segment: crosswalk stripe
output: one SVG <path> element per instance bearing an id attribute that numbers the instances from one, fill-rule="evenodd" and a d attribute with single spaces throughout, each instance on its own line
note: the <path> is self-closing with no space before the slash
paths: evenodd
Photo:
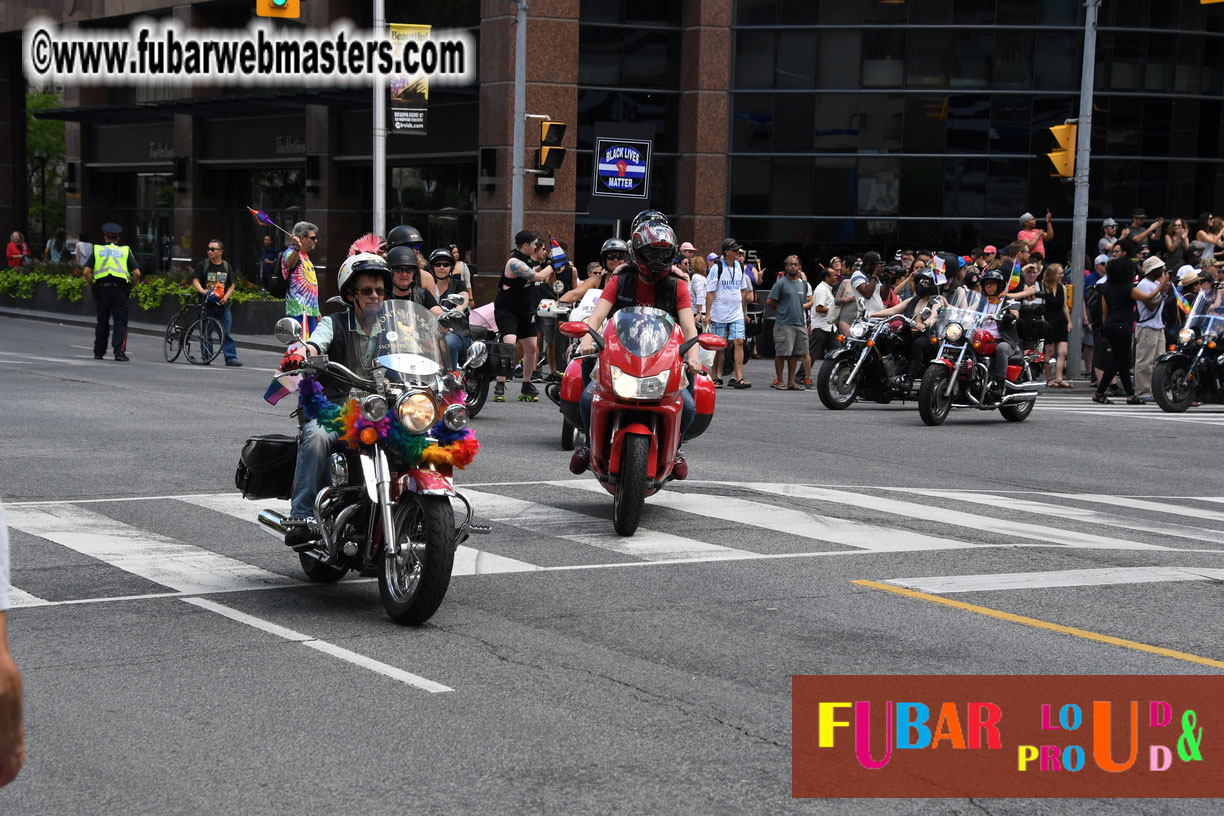
<path id="1" fill-rule="evenodd" d="M 726 495 L 688 492 L 680 493 L 663 490 L 647 499 L 647 503 L 706 517 L 747 524 L 768 530 L 860 549 L 889 551 L 959 549 L 979 547 L 983 545 L 926 535 L 901 529 L 833 518 L 793 508 L 788 508 Z M 553 485 L 604 493 L 603 487 L 593 481 L 563 481 Z"/>
<path id="2" fill-rule="evenodd" d="M 259 526 L 257 516 L 260 509 L 269 508 L 284 513 L 288 512 L 288 502 L 273 500 L 245 500 L 237 493 L 178 497 L 181 501 L 230 516 Z M 477 550 L 462 544 L 456 551 L 451 577 L 472 575 L 530 571 L 539 570 L 538 566 L 511 558 Z"/>
<path id="3" fill-rule="evenodd" d="M 886 583 L 936 594 L 983 591 L 1113 585 L 1162 582 L 1199 581 L 1224 581 L 1224 569 L 1169 567 L 1114 567 L 1106 568 L 994 574 L 941 576 L 887 580 Z"/>
<path id="4" fill-rule="evenodd" d="M 641 528 L 631 537 L 618 536 L 611 527 L 611 522 L 578 512 L 492 493 L 465 489 L 464 494 L 472 502 L 479 519 L 506 523 L 533 532 L 618 553 L 647 561 L 682 559 L 722 560 L 757 558 L 758 554 L 667 533 Z M 594 523 L 603 529 L 590 530 Z"/>
<path id="5" fill-rule="evenodd" d="M 1127 550 L 1170 550 L 1175 548 L 1066 530 L 1007 519 L 1000 519 L 987 514 L 979 515 L 875 495 L 869 495 L 809 485 L 774 483 L 726 483 L 776 495 L 800 498 L 848 506 L 915 519 L 944 523 L 966 528 L 1079 548 Z"/>
<path id="6" fill-rule="evenodd" d="M 14 586 L 10 585 L 8 591 L 9 608 L 17 608 L 47 605 L 49 602 Z"/>
<path id="7" fill-rule="evenodd" d="M 1187 510 L 1174 504 L 1170 501 L 1158 502 L 1132 497 L 1124 497 L 1101 494 L 1074 494 L 1050 493 L 1051 496 L 1061 498 L 1120 507 L 1136 510 L 1143 510 L 1178 516 L 1183 516 L 1187 514 Z M 1201 508 L 1197 508 L 1191 512 L 1200 520 L 1224 521 L 1224 512 Z"/>
<path id="8" fill-rule="evenodd" d="M 1021 512 L 1087 522 L 1093 524 L 1120 528 L 1200 541 L 1211 541 L 1224 544 L 1224 532 L 1174 523 L 1150 525 L 1131 519 L 1123 519 L 1091 509 L 1039 502 L 1015 497 L 954 490 L 908 488 L 906 492 L 919 495 L 948 499 L 960 502 L 986 505 L 1002 510 Z"/>
<path id="9" fill-rule="evenodd" d="M 42 508 L 6 508 L 6 519 L 11 528 L 51 541 L 166 587 L 183 592 L 199 593 L 240 589 L 262 588 L 272 585 L 296 585 L 297 581 L 206 549 L 174 541 L 83 508 L 67 506 L 49 507 Z"/>

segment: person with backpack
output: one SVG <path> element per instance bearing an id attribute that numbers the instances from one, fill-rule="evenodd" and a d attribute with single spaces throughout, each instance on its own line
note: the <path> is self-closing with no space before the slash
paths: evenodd
<path id="1" fill-rule="evenodd" d="M 243 364 L 237 359 L 236 345 L 231 335 L 232 319 L 229 304 L 236 281 L 232 268 L 222 257 L 223 243 L 217 239 L 210 239 L 207 244 L 207 257 L 199 263 L 193 273 L 192 280 L 193 288 L 205 298 L 204 314 L 216 318 L 222 325 L 224 336 L 222 347 L 226 366 L 239 367 Z"/>
<path id="2" fill-rule="evenodd" d="M 751 384 L 743 378 L 746 307 L 753 283 L 737 257 L 742 246 L 733 238 L 727 238 L 722 242 L 723 257 L 710 264 L 707 274 L 706 317 L 708 331 L 723 337 L 734 346 L 734 376 L 729 383 L 731 387 L 739 389 L 751 388 Z M 713 372 L 721 373 L 724 351 L 717 351 Z M 720 375 L 714 379 L 715 388 L 722 388 L 722 380 Z"/>

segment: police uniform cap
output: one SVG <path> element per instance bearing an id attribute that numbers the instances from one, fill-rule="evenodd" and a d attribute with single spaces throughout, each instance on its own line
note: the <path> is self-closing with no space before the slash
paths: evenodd
<path id="1" fill-rule="evenodd" d="M 122 228 L 119 224 L 112 222 L 107 222 L 102 225 L 102 232 L 106 235 L 113 235 L 117 237 L 122 235 Z"/>

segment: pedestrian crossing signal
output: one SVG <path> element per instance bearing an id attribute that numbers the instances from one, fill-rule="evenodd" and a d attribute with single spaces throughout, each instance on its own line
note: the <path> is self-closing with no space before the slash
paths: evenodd
<path id="1" fill-rule="evenodd" d="M 1077 133 L 1077 124 L 1063 124 L 1049 128 L 1059 149 L 1046 154 L 1055 168 L 1055 172 L 1051 177 L 1059 177 L 1070 178 L 1074 176 Z"/>
<path id="2" fill-rule="evenodd" d="M 541 122 L 540 143 L 538 161 L 538 169 L 546 171 L 552 171 L 558 168 L 563 163 L 566 152 L 565 148 L 560 147 L 566 130 L 566 123 L 545 120 Z"/>

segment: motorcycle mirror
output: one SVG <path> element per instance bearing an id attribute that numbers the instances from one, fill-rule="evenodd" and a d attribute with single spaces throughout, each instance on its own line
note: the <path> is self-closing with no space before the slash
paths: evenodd
<path id="1" fill-rule="evenodd" d="M 704 349 L 710 351 L 719 351 L 724 350 L 727 346 L 726 339 L 718 335 L 707 333 L 703 333 L 698 336 L 698 343 Z"/>
<path id="2" fill-rule="evenodd" d="M 589 329 L 588 324 L 582 321 L 568 321 L 561 324 L 559 329 L 562 334 L 573 339 L 578 339 L 586 335 Z"/>
<path id="3" fill-rule="evenodd" d="M 446 309 L 462 309 L 466 304 L 466 296 L 456 293 L 443 296 L 439 302 L 442 307 Z"/>
<path id="4" fill-rule="evenodd" d="M 301 340 L 302 332 L 302 327 L 299 321 L 290 317 L 284 317 L 279 319 L 275 325 L 273 334 L 277 341 L 287 346 L 292 344 Z"/>
<path id="5" fill-rule="evenodd" d="M 463 366 L 466 369 L 476 369 L 483 365 L 488 356 L 488 350 L 486 344 L 481 341 L 473 341 L 468 350 L 466 359 Z"/>
<path id="6" fill-rule="evenodd" d="M 924 322 L 930 318 L 932 314 L 932 310 L 928 307 L 924 308 L 920 314 L 920 317 Z"/>
<path id="7" fill-rule="evenodd" d="M 328 299 L 326 303 L 330 305 L 336 305 L 344 307 L 348 307 L 348 304 L 341 296 L 337 295 Z"/>

